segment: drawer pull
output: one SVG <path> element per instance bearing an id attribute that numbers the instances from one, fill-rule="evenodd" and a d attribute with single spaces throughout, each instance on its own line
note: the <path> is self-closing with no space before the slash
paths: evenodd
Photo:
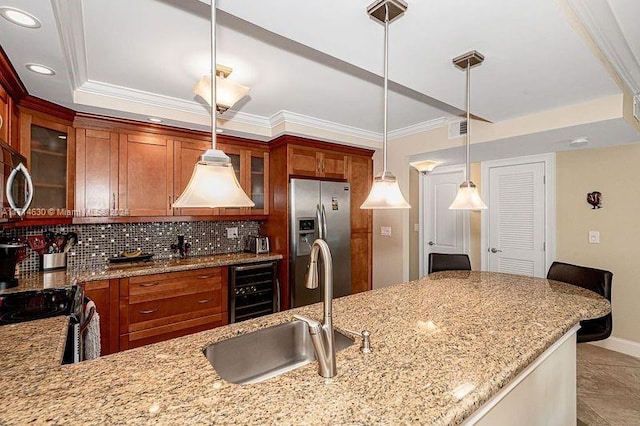
<path id="1" fill-rule="evenodd" d="M 208 303 L 211 302 L 211 299 L 205 299 L 197 301 L 197 303 L 202 304 Z"/>
<path id="2" fill-rule="evenodd" d="M 144 283 L 140 284 L 140 287 L 150 287 L 155 286 L 160 284 L 160 282 L 158 281 L 156 282 L 148 283 Z"/>
<path id="3" fill-rule="evenodd" d="M 158 311 L 158 308 L 154 309 L 146 310 L 141 310 L 140 309 L 139 314 L 145 315 L 154 313 Z"/>
<path id="4" fill-rule="evenodd" d="M 198 276 L 198 279 L 209 279 L 214 277 L 216 276 L 211 274 L 209 275 L 204 275 Z"/>

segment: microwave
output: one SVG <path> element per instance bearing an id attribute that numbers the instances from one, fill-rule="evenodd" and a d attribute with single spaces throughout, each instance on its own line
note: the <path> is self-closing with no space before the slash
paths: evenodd
<path id="1" fill-rule="evenodd" d="M 3 209 L 2 218 L 12 218 L 16 216 L 22 218 L 26 213 L 33 199 L 34 189 L 32 180 L 26 166 L 26 159 L 9 145 L 0 140 L 0 164 L 2 168 L 3 177 L 0 181 L 0 197 Z"/>

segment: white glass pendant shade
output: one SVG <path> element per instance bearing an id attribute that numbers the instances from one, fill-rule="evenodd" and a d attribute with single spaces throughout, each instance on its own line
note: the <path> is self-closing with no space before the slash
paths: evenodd
<path id="1" fill-rule="evenodd" d="M 255 207 L 254 202 L 245 194 L 238 181 L 234 170 L 227 156 L 221 150 L 208 150 L 196 165 L 188 185 L 180 196 L 173 204 L 172 208 L 205 208 L 228 207 Z"/>
<path id="2" fill-rule="evenodd" d="M 456 210 L 483 210 L 488 208 L 482 200 L 474 183 L 470 181 L 464 181 L 459 187 L 455 199 L 449 207 L 449 209 Z"/>
<path id="3" fill-rule="evenodd" d="M 405 199 L 399 187 L 396 177 L 389 172 L 384 172 L 375 176 L 372 188 L 367 198 L 360 208 L 363 209 L 406 209 L 410 208 L 410 204 Z"/>
<path id="4" fill-rule="evenodd" d="M 227 78 L 216 76 L 216 106 L 219 111 L 224 112 L 249 93 L 250 88 L 239 84 L 232 81 Z M 211 75 L 203 75 L 193 88 L 193 93 L 201 97 L 206 101 L 208 105 L 212 105 L 211 98 Z"/>

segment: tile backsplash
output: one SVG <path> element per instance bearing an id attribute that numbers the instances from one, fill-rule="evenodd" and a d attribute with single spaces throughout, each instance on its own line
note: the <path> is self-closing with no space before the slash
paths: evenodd
<path id="1" fill-rule="evenodd" d="M 107 259 L 124 251 L 133 251 L 140 248 L 143 252 L 154 253 L 154 259 L 165 259 L 180 256 L 170 249 L 171 243 L 177 243 L 178 235 L 185 235 L 185 241 L 191 244 L 189 256 L 194 256 L 237 252 L 243 250 L 245 236 L 259 234 L 260 230 L 260 221 L 200 221 L 198 222 L 162 222 L 83 225 L 45 226 L 5 229 L 5 235 L 12 238 L 17 238 L 41 234 L 45 231 L 59 233 L 76 232 L 79 236 L 77 245 L 73 246 L 68 253 L 67 269 L 82 269 L 99 267 L 107 263 Z M 28 258 L 20 263 L 20 272 L 34 272 L 40 270 L 39 254 L 27 248 Z M 227 238 L 226 228 L 238 227 L 238 238 Z"/>

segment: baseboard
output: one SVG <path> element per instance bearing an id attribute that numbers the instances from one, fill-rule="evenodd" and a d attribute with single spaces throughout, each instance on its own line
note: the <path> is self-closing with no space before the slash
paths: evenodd
<path id="1" fill-rule="evenodd" d="M 589 342 L 590 344 L 618 352 L 635 357 L 640 358 L 640 343 L 633 341 L 619 338 L 615 337 L 608 337 L 610 338 L 601 341 Z"/>

